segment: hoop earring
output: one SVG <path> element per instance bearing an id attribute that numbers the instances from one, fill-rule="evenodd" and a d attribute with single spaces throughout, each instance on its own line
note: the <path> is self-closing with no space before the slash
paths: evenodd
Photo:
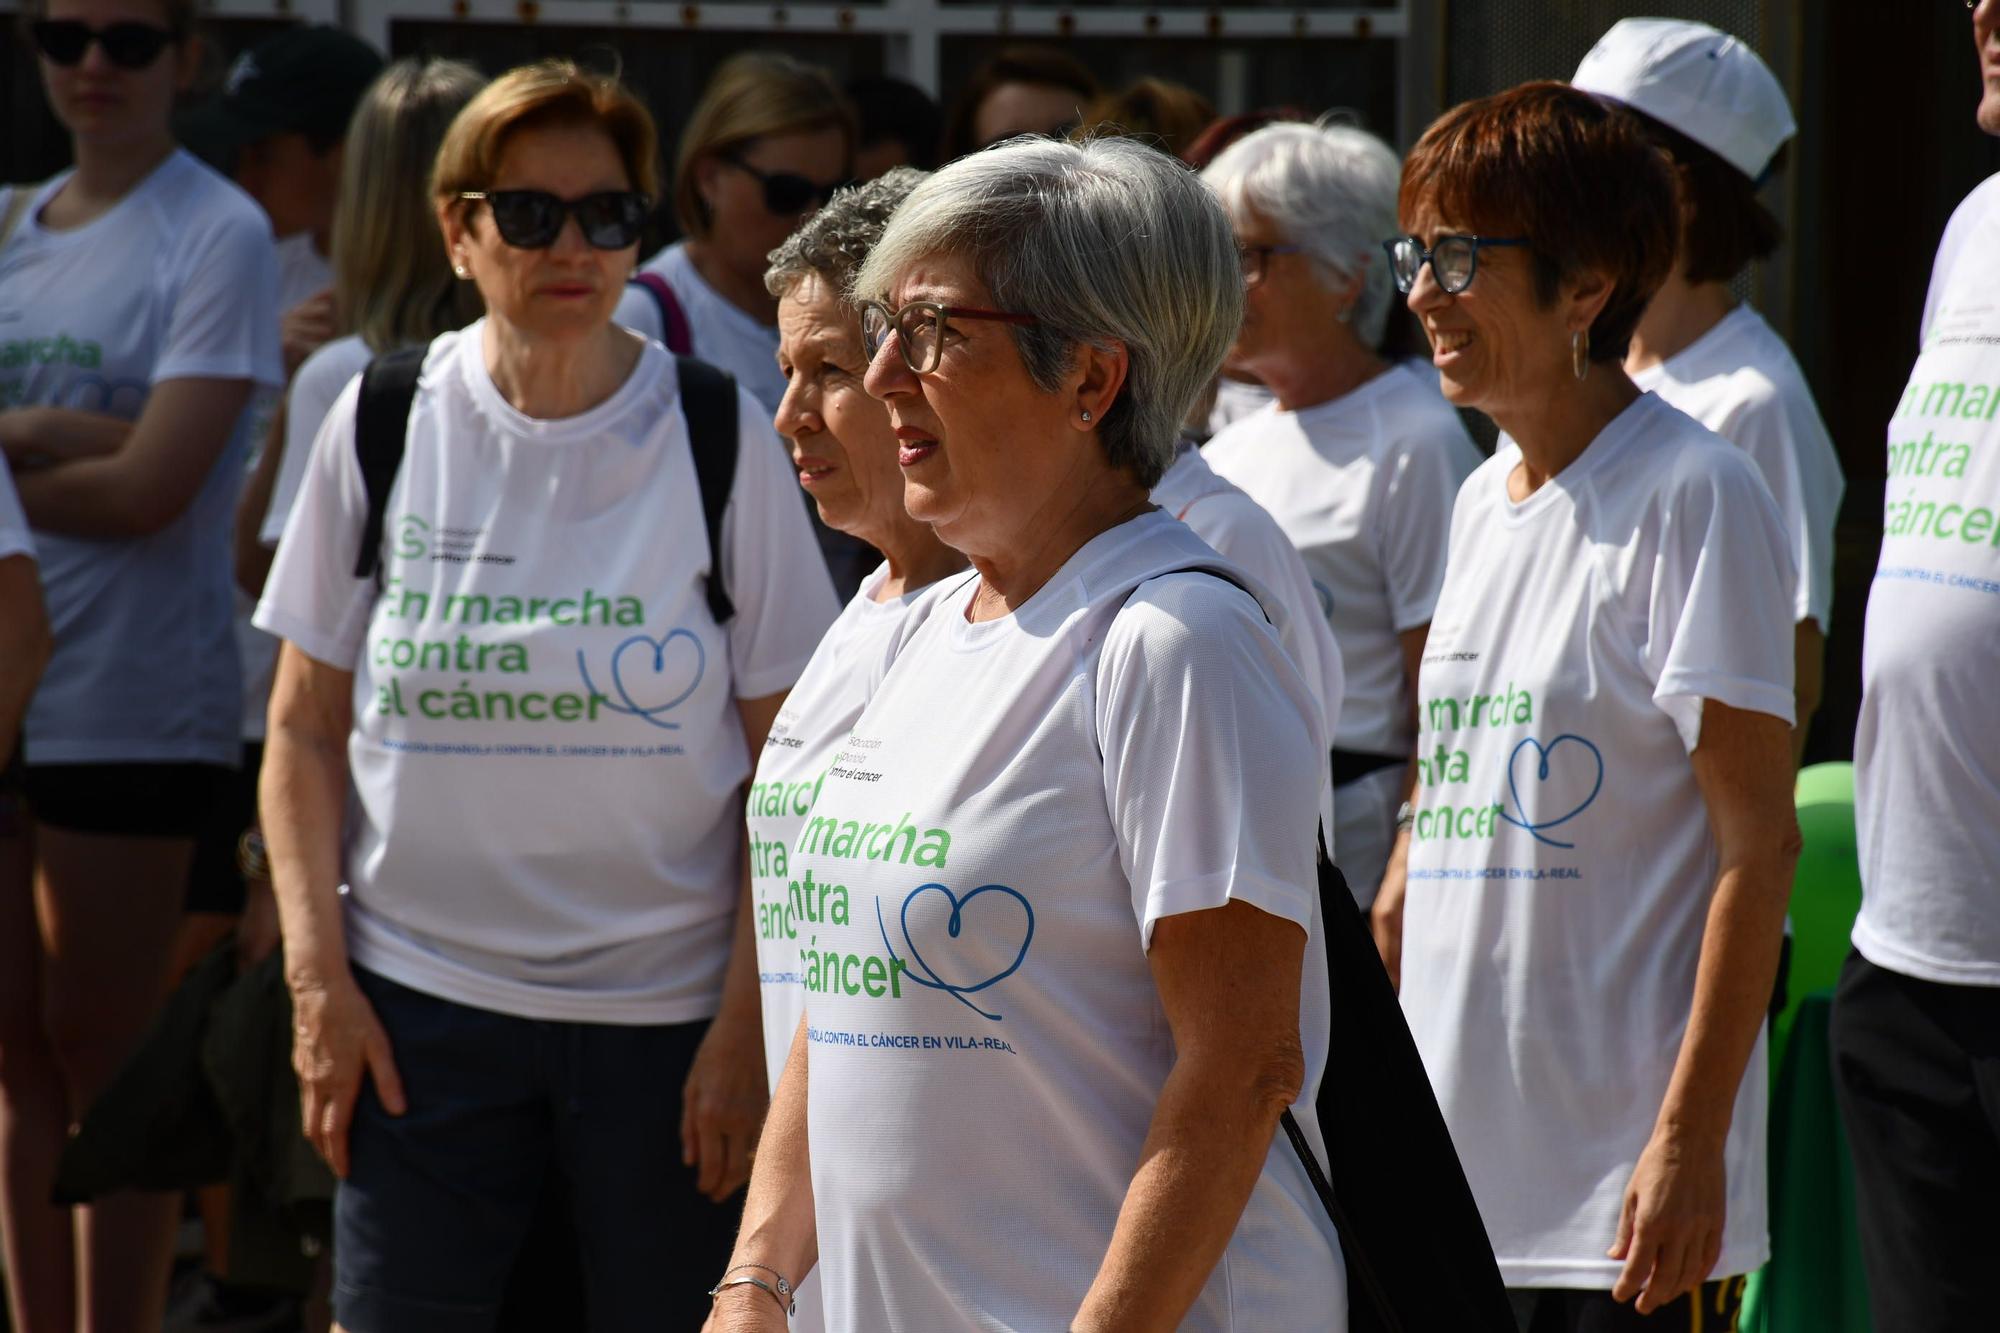
<path id="1" fill-rule="evenodd" d="M 1577 330 L 1572 337 L 1572 368 L 1575 379 L 1581 381 L 1586 378 L 1589 367 L 1589 338 L 1587 330 Z"/>

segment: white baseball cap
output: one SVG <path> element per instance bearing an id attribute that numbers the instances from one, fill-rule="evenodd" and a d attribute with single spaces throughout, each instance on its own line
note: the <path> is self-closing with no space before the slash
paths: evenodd
<path id="1" fill-rule="evenodd" d="M 1638 18 L 1621 20 L 1608 30 L 1581 62 L 1571 82 L 1578 89 L 1628 105 L 1716 153 L 1755 182 L 1760 179 L 1778 150 L 1798 129 L 1782 86 L 1760 57 L 1741 41 L 1706 24 L 1674 19 Z"/>

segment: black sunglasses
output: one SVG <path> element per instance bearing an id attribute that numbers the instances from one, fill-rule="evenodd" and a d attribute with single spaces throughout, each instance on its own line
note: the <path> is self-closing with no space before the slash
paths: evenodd
<path id="1" fill-rule="evenodd" d="M 486 200 L 501 238 L 510 246 L 523 249 L 545 249 L 555 244 L 569 216 L 574 215 L 585 241 L 600 250 L 623 250 L 638 243 L 652 200 L 637 191 L 604 191 L 568 201 L 542 190 L 461 191 L 461 200 Z"/>
<path id="2" fill-rule="evenodd" d="M 58 66 L 73 67 L 83 60 L 91 43 L 96 41 L 113 64 L 128 70 L 140 70 L 151 66 L 165 48 L 178 39 L 172 30 L 138 22 L 119 22 L 98 29 L 78 20 L 44 20 L 31 24 L 33 40 L 43 56 Z"/>
<path id="3" fill-rule="evenodd" d="M 774 216 L 789 217 L 815 209 L 839 190 L 853 184 L 847 179 L 822 185 L 803 176 L 787 172 L 765 173 L 732 153 L 719 154 L 719 159 L 756 179 L 762 187 L 765 210 Z"/>

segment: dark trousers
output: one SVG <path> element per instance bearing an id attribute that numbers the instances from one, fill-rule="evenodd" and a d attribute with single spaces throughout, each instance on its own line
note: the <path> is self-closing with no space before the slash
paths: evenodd
<path id="1" fill-rule="evenodd" d="M 1956 986 L 1923 981 L 1882 968 L 1853 952 L 1844 966 L 1830 1018 L 1835 1081 L 1855 1171 L 1859 1235 L 1869 1282 L 1872 1324 L 1883 1333 L 1983 1333 L 2000 1325 L 2000 1312 L 1989 1284 L 2000 1257 L 2000 987 Z"/>
<path id="2" fill-rule="evenodd" d="M 1739 1276 L 1713 1280 L 1665 1305 L 1648 1316 L 1639 1314 L 1633 1302 L 1615 1302 L 1608 1291 L 1559 1289 L 1509 1289 L 1509 1295 L 1521 1333 L 1735 1333 L 1746 1279 Z"/>
<path id="3" fill-rule="evenodd" d="M 363 1086 L 350 1136 L 351 1171 L 335 1198 L 335 1315 L 351 1333 L 489 1333 L 502 1324 L 503 1299 L 510 1311 L 507 1326 L 612 1333 L 699 1328 L 734 1241 L 741 1196 L 721 1206 L 702 1198 L 680 1156 L 681 1090 L 706 1023 L 649 1027 L 528 1020 L 452 1003 L 356 969 L 357 978 L 386 1030 L 409 1103 L 405 1116 L 388 1116 L 370 1083 Z"/>

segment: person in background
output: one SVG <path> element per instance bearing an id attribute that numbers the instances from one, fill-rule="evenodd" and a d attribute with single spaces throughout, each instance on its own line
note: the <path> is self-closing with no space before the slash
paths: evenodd
<path id="1" fill-rule="evenodd" d="M 362 95 L 383 68 L 383 57 L 364 41 L 341 29 L 324 25 L 298 25 L 278 33 L 240 54 L 227 71 L 221 93 L 183 118 L 178 128 L 197 152 L 251 195 L 266 212 L 278 241 L 285 367 L 288 376 L 339 327 L 332 294 L 331 246 L 347 126 Z"/>
<path id="2" fill-rule="evenodd" d="M 852 178 L 857 129 L 853 110 L 826 71 L 775 53 L 744 53 L 725 62 L 715 73 L 683 130 L 675 160 L 673 205 L 684 238 L 648 262 L 617 308 L 616 321 L 731 373 L 758 400 L 767 416 L 776 410 L 786 387 L 777 365 L 776 303 L 763 285 L 767 256 L 838 188 Z M 837 595 L 850 598 L 880 557 L 858 540 L 824 525 L 805 503 Z"/>
<path id="3" fill-rule="evenodd" d="M 1421 663 L 1420 785 L 1382 896 L 1402 898 L 1401 1001 L 1484 1219 L 1523 1333 L 1593 1333 L 1734 1325 L 1744 1276 L 1766 1260 L 1765 1023 L 1799 835 L 1792 808 L 1791 572 L 1784 523 L 1748 455 L 1631 381 L 1622 368 L 1633 328 L 1676 255 L 1671 171 L 1632 118 L 1567 85 L 1544 81 L 1456 107 L 1427 130 L 1404 165 L 1399 218 L 1408 235 L 1388 244 L 1397 281 L 1428 332 L 1446 396 L 1488 414 L 1504 431 L 1499 449 L 1464 483 L 1451 518 L 1449 565 Z"/>
<path id="4" fill-rule="evenodd" d="M 763 285 L 767 256 L 853 174 L 857 129 L 853 109 L 826 71 L 779 54 L 755 52 L 734 56 L 717 69 L 683 129 L 674 164 L 672 206 L 683 238 L 644 264 L 641 275 L 655 280 L 627 291 L 617 310 L 618 322 L 731 373 L 762 405 L 767 415 L 775 411 L 786 387 L 776 363 L 776 303 Z M 676 335 L 676 324 L 686 329 L 685 346 Z"/>
<path id="5" fill-rule="evenodd" d="M 1274 392 L 1277 401 L 1216 434 L 1204 451 L 1210 465 L 1269 511 L 1305 558 L 1345 667 L 1346 692 L 1332 739 L 1335 827 L 1332 843 L 1357 902 L 1365 911 L 1373 902 L 1415 777 L 1415 680 L 1444 567 L 1449 506 L 1480 457 L 1450 404 L 1406 367 L 1387 363 L 1376 351 L 1395 294 L 1380 243 L 1394 228 L 1398 161 L 1385 144 L 1359 129 L 1279 123 L 1249 134 L 1218 156 L 1202 174 L 1232 215 L 1248 285 L 1244 322 L 1227 365 L 1251 372 Z"/>
<path id="6" fill-rule="evenodd" d="M 903 199 L 924 177 L 914 169 L 896 168 L 873 181 L 839 192 L 773 255 L 766 283 L 779 298 L 780 358 L 789 386 L 774 423 L 790 443 L 798 477 L 829 526 L 858 535 L 886 556 L 825 635 L 781 710 L 759 759 L 747 804 L 767 1075 L 775 1090 L 805 1005 L 799 962 L 801 931 L 810 934 L 812 924 L 794 909 L 788 859 L 805 824 L 812 794 L 850 732 L 893 650 L 892 646 L 927 587 L 965 567 L 965 558 L 941 542 L 931 527 L 910 517 L 904 506 L 899 447 L 886 407 L 866 394 L 860 315 L 846 297 L 847 285 Z M 791 1333 L 816 1333 L 823 1327 L 818 1281 L 803 1279 Z"/>
<path id="7" fill-rule="evenodd" d="M 0 373 L 0 443 L 34 537 L 55 648 L 22 728 L 34 884 L 0 885 L 0 1212 L 14 1325 L 27 1333 L 84 1328 L 158 1328 L 165 1292 L 178 1196 L 130 1193 L 74 1210 L 49 1204 L 52 1174 L 69 1130 L 134 1047 L 164 995 L 197 837 L 241 757 L 241 691 L 229 596 L 229 516 L 244 468 L 255 394 L 281 384 L 276 255 L 267 219 L 240 190 L 174 145 L 170 111 L 200 65 L 191 5 L 179 0 L 47 0 L 30 11 L 45 94 L 70 136 L 76 167 L 0 206 L 20 219 L 0 252 L 0 308 L 17 314 L 7 334 L 54 350 Z"/>
<path id="8" fill-rule="evenodd" d="M 949 161 L 1021 134 L 1066 135 L 1080 123 L 1085 110 L 1102 92 L 1098 81 L 1088 68 L 1069 55 L 1046 47 L 1010 47 L 978 68 L 960 91 L 947 122 L 941 157 Z"/>
<path id="9" fill-rule="evenodd" d="M 904 79 L 874 75 L 851 79 L 844 90 L 858 117 L 858 132 L 853 175 L 858 182 L 872 180 L 898 166 L 909 166 L 928 172 L 937 166 L 943 114 L 937 102 L 921 89 Z"/>
<path id="10" fill-rule="evenodd" d="M 486 82 L 484 75 L 461 61 L 416 56 L 397 60 L 370 86 L 351 123 L 333 249 L 335 302 L 349 333 L 319 348 L 299 370 L 288 389 L 278 449 L 269 449 L 237 512 L 237 579 L 245 593 L 261 597 L 272 560 L 305 474 L 313 441 L 338 395 L 374 356 L 403 347 L 423 345 L 478 318 L 482 307 L 477 286 L 455 278 L 428 199 L 429 175 L 449 124 Z"/>
<path id="11" fill-rule="evenodd" d="M 906 507 L 977 568 L 928 600 L 822 780 L 791 860 L 806 1008 L 774 1098 L 732 1264 L 716 1287 L 710 1333 L 782 1333 L 789 1283 L 820 1267 L 829 1329 L 938 1329 L 1347 1329 L 1341 1248 L 1295 1151 L 1273 1135 L 1289 1107 L 1311 1152 L 1321 1152 L 1313 1103 L 1329 1020 L 1326 961 L 1312 879 L 1324 742 L 1312 693 L 1243 577 L 1147 496 L 1173 454 L 1178 428 L 1229 346 L 1242 296 L 1227 218 L 1188 170 L 1154 149 L 1109 136 L 1083 144 L 1027 138 L 947 164 L 901 205 L 854 281 L 870 355 L 864 384 L 894 422 Z"/>
<path id="12" fill-rule="evenodd" d="M 1195 89 L 1163 79 L 1146 76 L 1129 84 L 1117 92 L 1098 97 L 1085 111 L 1079 132 L 1098 130 L 1123 134 L 1146 142 L 1176 157 L 1193 144 L 1215 119 L 1213 104 Z"/>
<path id="13" fill-rule="evenodd" d="M 1874 1328 L 1966 1333 L 1991 1326 L 1994 1309 L 1986 1276 L 2000 1247 L 2000 1222 L 1990 1204 L 2000 1189 L 2000 982 L 2000 713 L 1990 697 L 2000 670 L 2000 440 L 1992 408 L 2000 371 L 2000 174 L 1979 184 L 1952 214 L 1937 251 L 1910 378 L 1888 424 L 1884 540 L 1867 607 L 1854 785 L 1863 900 L 1832 1009 L 1834 1079 L 1855 1169 L 1856 1209 Z M 2000 135 L 2000 2 L 1980 0 L 1970 18 L 1984 90 L 1975 115 L 1985 134 Z"/>
<path id="14" fill-rule="evenodd" d="M 487 317 L 431 341 L 410 406 L 374 575 L 356 574 L 355 553 L 370 516 L 356 439 L 361 382 L 345 387 L 321 427 L 256 618 L 284 639 L 260 797 L 284 936 L 305 1133 L 336 1174 L 334 1317 L 347 1333 L 433 1333 L 445 1308 L 462 1328 L 491 1328 L 551 1177 L 573 1216 L 593 1329 L 690 1328 L 728 1244 L 730 1195 L 743 1182 L 766 1099 L 740 795 L 772 721 L 837 609 L 776 440 L 748 393 L 714 376 L 735 407 L 734 478 L 711 551 L 693 453 L 685 379 L 662 347 L 612 322 L 657 185 L 653 120 L 615 80 L 556 59 L 514 70 L 481 90 L 450 125 L 433 170 L 431 195 L 453 268 L 479 287 Z"/>
<path id="15" fill-rule="evenodd" d="M 1783 89 L 1764 62 L 1744 43 L 1707 25 L 1679 20 L 1626 19 L 1609 29 L 1576 70 L 1571 85 L 1627 108 L 1674 165 L 1681 224 L 1676 262 L 1635 329 L 1625 368 L 1639 388 L 1656 394 L 1751 454 L 1785 517 L 1796 576 L 1794 673 L 1798 707 L 1793 754 L 1801 755 L 1821 691 L 1825 642 L 1833 596 L 1834 530 L 1845 482 L 1836 452 L 1799 365 L 1783 341 L 1750 305 L 1738 301 L 1730 285 L 1753 260 L 1767 259 L 1782 240 L 1782 226 L 1756 196 L 1796 128 Z"/>

